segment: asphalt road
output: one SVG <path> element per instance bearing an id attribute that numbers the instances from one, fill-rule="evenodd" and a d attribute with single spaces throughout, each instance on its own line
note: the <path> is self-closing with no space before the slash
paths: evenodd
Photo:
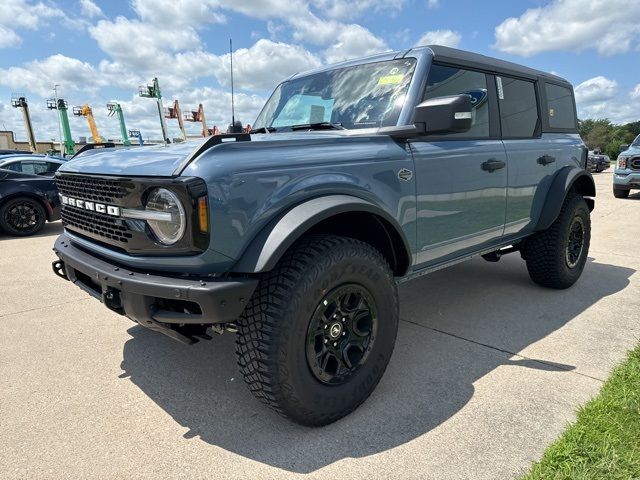
<path id="1" fill-rule="evenodd" d="M 323 429 L 309 429 L 292 424 L 268 410 L 248 393 L 236 369 L 231 334 L 188 347 L 147 330 L 111 312 L 77 288 L 53 275 L 51 246 L 61 224 L 49 224 L 41 235 L 27 239 L 0 237 L 0 478 L 299 478 L 498 479 L 518 477 L 573 420 L 575 409 L 596 393 L 609 372 L 640 339 L 640 193 L 625 200 L 613 199 L 610 173 L 595 174 L 598 186 L 590 257 L 582 279 L 567 291 L 546 290 L 531 283 L 519 255 L 509 255 L 495 265 L 476 259 L 401 286 L 401 322 L 396 350 L 383 380 L 370 399 L 351 416 Z"/>

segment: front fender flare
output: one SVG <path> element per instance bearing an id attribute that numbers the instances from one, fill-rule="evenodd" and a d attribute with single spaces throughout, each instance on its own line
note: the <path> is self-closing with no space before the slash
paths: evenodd
<path id="1" fill-rule="evenodd" d="M 308 200 L 294 207 L 272 220 L 251 242 L 231 271 L 239 273 L 257 273 L 272 270 L 284 253 L 306 232 L 316 224 L 331 217 L 342 213 L 353 212 L 370 213 L 381 217 L 392 225 L 401 238 L 407 253 L 411 252 L 409 244 L 395 218 L 376 205 L 361 198 L 348 195 L 329 195 Z"/>
<path id="2" fill-rule="evenodd" d="M 575 186 L 578 193 L 586 197 L 596 197 L 595 183 L 591 174 L 585 170 L 577 167 L 565 166 L 557 172 L 550 186 L 539 218 L 535 230 L 538 231 L 547 230 L 559 215 L 565 198 L 570 189 Z M 594 204 L 592 199 L 587 199 L 591 211 L 593 208 Z"/>

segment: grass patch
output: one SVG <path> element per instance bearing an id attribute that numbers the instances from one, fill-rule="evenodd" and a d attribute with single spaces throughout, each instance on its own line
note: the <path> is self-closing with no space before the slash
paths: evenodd
<path id="1" fill-rule="evenodd" d="M 547 449 L 541 460 L 533 465 L 530 472 L 522 480 L 558 480 L 563 479 L 596 480 L 640 480 L 640 345 L 635 350 L 631 351 L 625 361 L 615 369 L 603 386 L 598 396 L 579 409 L 576 422 L 569 426 L 562 436 Z"/>

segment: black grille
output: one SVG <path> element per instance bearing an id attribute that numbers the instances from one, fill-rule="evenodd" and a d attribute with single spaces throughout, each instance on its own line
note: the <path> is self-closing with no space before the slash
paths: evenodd
<path id="1" fill-rule="evenodd" d="M 92 211 L 87 211 L 65 205 L 62 211 L 62 222 L 65 227 L 70 227 L 94 234 L 117 242 L 127 243 L 133 237 L 123 220 L 104 214 L 99 213 Z"/>
<path id="2" fill-rule="evenodd" d="M 133 184 L 117 180 L 113 180 L 80 176 L 61 175 L 55 178 L 58 188 L 63 195 L 86 200 L 108 203 L 113 203 L 125 197 L 129 190 L 133 188 Z"/>
<path id="3" fill-rule="evenodd" d="M 76 199 L 104 203 L 102 204 L 122 206 L 128 201 L 127 197 L 135 188 L 133 182 L 117 179 L 76 175 L 57 174 L 56 182 L 61 195 Z M 124 220 L 110 215 L 63 204 L 61 214 L 63 226 L 108 243 L 118 245 L 126 244 L 134 237 Z"/>
<path id="4" fill-rule="evenodd" d="M 640 157 L 635 157 L 629 161 L 629 163 L 632 169 L 640 170 Z"/>

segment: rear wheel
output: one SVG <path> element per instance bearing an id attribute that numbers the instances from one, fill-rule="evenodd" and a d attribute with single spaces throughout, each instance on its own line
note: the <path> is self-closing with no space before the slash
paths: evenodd
<path id="1" fill-rule="evenodd" d="M 622 189 L 613 187 L 613 193 L 615 198 L 626 198 L 629 196 L 630 190 L 628 189 Z"/>
<path id="2" fill-rule="evenodd" d="M 392 354 L 398 326 L 398 299 L 393 275 L 384 257 L 371 246 L 358 240 L 328 235 L 304 238 L 287 252 L 274 270 L 265 275 L 240 320 L 237 341 L 237 353 L 240 369 L 252 393 L 259 399 L 283 415 L 300 424 L 318 426 L 330 423 L 348 414 L 360 405 L 372 392 L 381 378 Z"/>
<path id="3" fill-rule="evenodd" d="M 526 240 L 523 247 L 523 254 L 530 277 L 536 283 L 542 286 L 558 289 L 565 289 L 574 284 L 580 276 L 586 263 L 590 242 L 590 216 L 588 207 L 583 197 L 575 194 L 569 194 L 566 198 L 561 209 L 559 216 L 547 230 L 535 234 Z"/>
<path id="4" fill-rule="evenodd" d="M 35 234 L 42 229 L 46 221 L 46 214 L 44 209 L 40 203 L 33 199 L 25 197 L 20 197 L 7 201 L 0 209 L 0 228 L 11 235 L 18 236 L 26 236 Z"/>

